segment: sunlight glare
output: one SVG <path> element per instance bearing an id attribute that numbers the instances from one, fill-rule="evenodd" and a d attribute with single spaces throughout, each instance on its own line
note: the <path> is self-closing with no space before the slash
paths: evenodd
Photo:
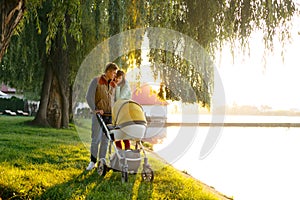
<path id="1" fill-rule="evenodd" d="M 295 19 L 295 22 L 292 30 L 291 43 L 285 45 L 284 60 L 281 55 L 283 49 L 278 41 L 274 41 L 274 52 L 265 54 L 263 45 L 262 34 L 258 32 L 252 35 L 250 42 L 250 50 L 249 55 L 244 55 L 236 50 L 233 61 L 230 51 L 229 45 L 225 46 L 220 54 L 221 55 L 217 60 L 218 68 L 225 90 L 226 100 L 229 105 L 252 105 L 257 106 L 268 105 L 275 109 L 300 109 L 300 93 L 297 91 L 300 84 L 299 73 L 300 75 L 300 69 L 297 65 L 298 61 L 298 52 L 300 52 L 300 42 L 299 37 L 300 24 L 299 20 Z"/>

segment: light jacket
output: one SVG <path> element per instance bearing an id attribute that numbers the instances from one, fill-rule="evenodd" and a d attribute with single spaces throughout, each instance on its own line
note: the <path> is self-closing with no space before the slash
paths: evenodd
<path id="1" fill-rule="evenodd" d="M 125 79 L 125 84 L 122 86 L 118 86 L 116 87 L 115 96 L 115 101 L 119 100 L 120 99 L 130 99 L 132 98 L 132 94 L 130 86 L 128 81 L 126 80 Z"/>

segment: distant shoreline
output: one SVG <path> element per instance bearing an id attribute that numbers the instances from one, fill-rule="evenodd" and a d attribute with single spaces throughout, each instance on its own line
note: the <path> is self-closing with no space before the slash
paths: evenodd
<path id="1" fill-rule="evenodd" d="M 168 122 L 164 124 L 164 127 L 173 126 L 199 126 L 210 127 L 208 126 L 219 127 L 221 126 L 226 127 L 289 127 L 295 127 L 300 128 L 300 123 L 267 123 L 269 122 L 265 123 L 239 123 L 241 122 L 235 123 L 195 123 L 176 123 L 178 122 L 172 123 Z M 157 126 L 161 126 L 161 124 L 157 123 Z M 155 124 L 151 124 L 151 126 L 155 126 Z"/>

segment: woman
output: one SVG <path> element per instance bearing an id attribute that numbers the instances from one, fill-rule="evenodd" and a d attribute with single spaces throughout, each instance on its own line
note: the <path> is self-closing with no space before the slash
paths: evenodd
<path id="1" fill-rule="evenodd" d="M 115 81 L 117 85 L 115 93 L 115 101 L 122 99 L 131 99 L 132 93 L 131 94 L 131 89 L 129 83 L 125 78 L 125 74 L 124 71 L 120 70 L 118 70 L 116 76 Z M 125 150 L 130 149 L 130 144 L 129 140 L 123 140 L 125 146 Z M 122 149 L 122 145 L 121 141 L 116 141 L 116 146 L 120 149 Z"/>

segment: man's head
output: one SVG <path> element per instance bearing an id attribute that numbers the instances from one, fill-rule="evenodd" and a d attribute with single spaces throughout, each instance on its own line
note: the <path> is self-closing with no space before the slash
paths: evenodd
<path id="1" fill-rule="evenodd" d="M 114 78 L 116 75 L 118 68 L 117 64 L 111 62 L 107 64 L 105 70 L 105 74 L 108 79 L 114 79 Z"/>

